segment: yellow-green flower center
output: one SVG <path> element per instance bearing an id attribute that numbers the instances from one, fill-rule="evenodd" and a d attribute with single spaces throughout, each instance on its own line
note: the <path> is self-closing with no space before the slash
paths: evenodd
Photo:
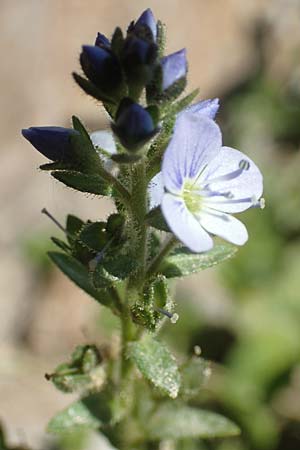
<path id="1" fill-rule="evenodd" d="M 186 206 L 191 213 L 198 213 L 201 207 L 201 196 L 199 193 L 199 186 L 195 185 L 195 181 L 186 181 L 184 184 L 182 195 Z"/>

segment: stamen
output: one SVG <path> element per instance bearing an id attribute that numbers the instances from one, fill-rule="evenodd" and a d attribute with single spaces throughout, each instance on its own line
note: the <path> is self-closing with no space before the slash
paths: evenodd
<path id="1" fill-rule="evenodd" d="M 254 197 L 252 199 L 252 206 L 253 208 L 257 208 L 264 209 L 265 207 L 265 199 L 263 197 L 258 200 Z"/>
<path id="2" fill-rule="evenodd" d="M 114 238 L 111 238 L 104 246 L 101 251 L 97 253 L 95 257 L 91 260 L 90 260 L 88 264 L 91 271 L 94 271 L 98 263 L 102 260 L 105 255 L 105 253 L 108 248 L 112 242 Z"/>
<path id="3" fill-rule="evenodd" d="M 53 221 L 58 228 L 59 228 L 65 233 L 67 232 L 65 228 L 48 212 L 46 208 L 44 208 L 40 211 Z"/>
<path id="4" fill-rule="evenodd" d="M 176 313 L 171 313 L 167 311 L 166 310 L 159 307 L 156 307 L 155 310 L 165 316 L 168 317 L 173 324 L 176 323 L 179 318 L 179 315 Z"/>
<path id="5" fill-rule="evenodd" d="M 237 170 L 233 171 L 221 176 L 207 180 L 205 187 L 205 188 L 211 184 L 217 182 L 224 181 L 228 181 L 236 178 L 241 175 L 241 173 L 245 170 L 249 170 L 250 166 L 250 165 L 249 161 L 245 160 L 241 160 L 239 163 L 239 167 Z"/>

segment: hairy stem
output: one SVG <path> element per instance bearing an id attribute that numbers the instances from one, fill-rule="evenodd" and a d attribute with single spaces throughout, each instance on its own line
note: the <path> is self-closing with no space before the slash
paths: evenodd
<path id="1" fill-rule="evenodd" d="M 158 271 L 163 260 L 168 253 L 173 249 L 177 242 L 177 239 L 172 235 L 171 237 L 167 238 L 160 251 L 156 257 L 152 260 L 148 268 L 146 273 L 146 277 L 147 279 L 156 274 Z"/>

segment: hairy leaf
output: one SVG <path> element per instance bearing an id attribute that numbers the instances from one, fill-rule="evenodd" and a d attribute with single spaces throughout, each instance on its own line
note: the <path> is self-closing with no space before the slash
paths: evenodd
<path id="1" fill-rule="evenodd" d="M 167 402 L 159 407 L 154 414 L 149 420 L 147 424 L 148 435 L 150 439 L 158 440 L 163 439 L 182 439 L 191 437 L 198 438 L 221 438 L 239 435 L 239 428 L 232 422 L 219 414 L 183 405 L 176 405 L 170 402 Z"/>
<path id="2" fill-rule="evenodd" d="M 192 253 L 185 248 L 181 248 L 167 258 L 166 259 L 161 268 L 161 272 L 168 278 L 181 277 L 202 271 L 206 269 L 214 266 L 232 257 L 237 252 L 237 248 L 230 244 L 218 244 L 213 247 L 213 249 L 207 252 L 198 254 Z"/>
<path id="3" fill-rule="evenodd" d="M 176 398 L 180 387 L 180 374 L 174 356 L 169 351 L 165 345 L 154 339 L 150 336 L 148 336 L 141 341 L 132 343 L 129 345 L 128 352 L 129 357 L 133 360 L 145 378 L 152 382 L 152 383 L 164 393 L 168 395 L 172 398 Z"/>
<path id="4" fill-rule="evenodd" d="M 79 287 L 87 293 L 94 298 L 100 303 L 104 305 L 109 306 L 111 302 L 109 296 L 105 292 L 101 291 L 102 292 L 97 291 L 91 283 L 89 279 L 89 273 L 87 269 L 79 262 L 74 258 L 68 255 L 62 253 L 56 252 L 48 252 L 48 254 L 51 259 L 59 268 L 62 272 L 66 275 Z"/>
<path id="5" fill-rule="evenodd" d="M 101 425 L 101 421 L 92 414 L 87 406 L 82 402 L 80 401 L 72 404 L 64 410 L 52 418 L 49 423 L 47 428 L 48 432 L 56 434 L 71 432 L 75 430 L 82 429 L 98 429 Z"/>
<path id="6" fill-rule="evenodd" d="M 93 174 L 85 174 L 80 172 L 74 171 L 54 171 L 50 173 L 54 178 L 63 183 L 67 186 L 76 190 L 97 195 L 111 195 L 111 189 L 107 182 L 99 175 Z"/>

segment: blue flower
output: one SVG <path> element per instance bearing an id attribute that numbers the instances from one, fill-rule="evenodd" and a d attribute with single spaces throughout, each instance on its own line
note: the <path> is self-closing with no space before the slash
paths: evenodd
<path id="1" fill-rule="evenodd" d="M 186 50 L 182 49 L 161 59 L 162 72 L 163 76 L 162 85 L 162 89 L 163 91 L 167 89 L 180 79 L 185 77 L 187 73 L 187 67 Z"/>
<path id="2" fill-rule="evenodd" d="M 228 147 L 223 147 L 221 132 L 216 123 L 207 116 L 188 110 L 178 115 L 173 136 L 163 157 L 162 172 L 157 176 L 162 179 L 164 190 L 161 200 L 161 209 L 169 228 L 180 241 L 191 250 L 195 252 L 202 252 L 207 251 L 213 247 L 213 241 L 210 234 L 219 236 L 235 245 L 242 245 L 248 240 L 248 234 L 245 226 L 230 214 L 240 212 L 255 206 L 263 207 L 265 202 L 261 198 L 263 190 L 263 181 L 261 173 L 257 167 L 249 158 L 239 151 Z"/>
<path id="3" fill-rule="evenodd" d="M 214 119 L 219 109 L 219 99 L 217 98 L 212 99 L 202 100 L 185 108 L 183 111 L 178 114 L 177 119 L 188 112 L 192 112 L 198 115 Z M 160 205 L 164 194 L 164 187 L 162 173 L 160 172 L 153 177 L 149 185 L 150 209 L 152 209 Z M 176 123 L 175 126 L 176 129 Z"/>
<path id="4" fill-rule="evenodd" d="M 150 31 L 151 31 L 153 38 L 154 41 L 156 41 L 157 35 L 157 25 L 153 14 L 150 8 L 148 8 L 148 9 L 144 11 L 136 22 L 132 27 L 132 31 L 136 31 L 138 28 L 147 26 Z"/>
<path id="5" fill-rule="evenodd" d="M 82 47 L 82 52 L 80 56 L 80 62 L 83 70 L 87 78 L 97 87 L 104 91 L 108 90 L 109 91 L 115 89 L 120 84 L 122 77 L 120 65 L 117 58 L 109 49 L 104 46 L 86 46 L 88 45 Z"/>
<path id="6" fill-rule="evenodd" d="M 191 105 L 185 109 L 182 113 L 191 112 L 204 115 L 214 120 L 220 106 L 218 97 L 213 99 L 211 99 L 203 100 Z"/>
<path id="7" fill-rule="evenodd" d="M 52 161 L 67 161 L 72 159 L 72 153 L 71 137 L 80 134 L 76 130 L 60 127 L 50 127 L 32 127 L 22 130 L 22 134 L 39 152 Z"/>
<path id="8" fill-rule="evenodd" d="M 151 115 L 147 110 L 140 105 L 126 98 L 122 101 L 116 116 L 116 121 L 111 125 L 114 132 L 119 139 L 122 145 L 129 150 L 136 151 L 157 133 L 158 129 L 155 125 Z"/>

